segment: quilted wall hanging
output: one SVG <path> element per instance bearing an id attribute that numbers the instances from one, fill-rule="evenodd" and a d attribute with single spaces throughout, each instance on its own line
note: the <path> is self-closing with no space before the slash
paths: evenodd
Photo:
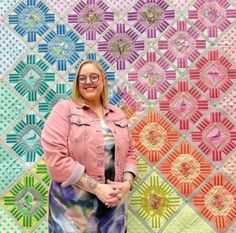
<path id="1" fill-rule="evenodd" d="M 47 232 L 47 192 L 50 181 L 45 165 L 44 153 L 40 144 L 40 136 L 46 120 L 52 108 L 58 100 L 70 98 L 72 83 L 79 64 L 86 58 L 100 61 L 106 72 L 110 89 L 110 102 L 118 106 L 126 113 L 138 151 L 137 155 L 139 175 L 129 196 L 128 213 L 128 233 L 152 233 L 156 232 L 171 233 L 236 233 L 236 52 L 236 1 L 232 0 L 100 0 L 1 0 L 0 8 L 0 138 L 0 233 L 22 233 L 26 232 L 41 233 Z"/>

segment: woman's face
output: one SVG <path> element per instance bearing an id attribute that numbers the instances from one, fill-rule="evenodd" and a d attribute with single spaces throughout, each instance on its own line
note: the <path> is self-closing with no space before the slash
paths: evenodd
<path id="1" fill-rule="evenodd" d="M 80 83 L 79 80 L 78 80 L 79 90 L 80 93 L 82 98 L 89 104 L 89 103 L 94 104 L 100 103 L 100 97 L 103 90 L 104 85 L 105 81 L 105 77 L 102 77 L 100 72 L 98 68 L 93 64 L 88 63 L 88 64 L 83 65 L 80 71 L 78 79 L 82 79 L 84 80 L 82 81 L 86 83 Z M 98 80 L 97 82 L 93 82 L 94 80 L 96 81 L 96 74 L 99 75 Z"/>

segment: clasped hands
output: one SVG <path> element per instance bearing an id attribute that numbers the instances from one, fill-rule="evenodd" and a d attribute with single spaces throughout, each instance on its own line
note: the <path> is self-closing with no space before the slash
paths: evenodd
<path id="1" fill-rule="evenodd" d="M 98 184 L 96 190 L 95 189 L 95 194 L 106 206 L 110 207 L 114 206 L 118 206 L 121 202 L 125 196 L 128 191 L 129 193 L 130 187 L 130 183 L 126 181 L 122 182 L 115 182 L 108 180 L 107 184 Z"/>

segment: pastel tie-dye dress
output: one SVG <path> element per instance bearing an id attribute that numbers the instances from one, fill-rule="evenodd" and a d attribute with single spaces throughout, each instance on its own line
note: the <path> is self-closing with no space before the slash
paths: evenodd
<path id="1" fill-rule="evenodd" d="M 48 213 L 49 233 L 124 233 L 126 230 L 126 210 L 124 201 L 120 206 L 109 208 L 107 208 L 96 196 L 81 189 L 71 186 L 64 188 L 62 188 L 60 183 L 53 181 L 52 180 L 49 191 L 49 209 Z M 114 162 L 115 158 L 114 156 L 115 146 L 112 133 L 103 120 L 101 120 L 101 124 L 103 132 L 104 138 L 105 173 L 105 178 L 107 179 L 114 180 L 115 172 Z"/>

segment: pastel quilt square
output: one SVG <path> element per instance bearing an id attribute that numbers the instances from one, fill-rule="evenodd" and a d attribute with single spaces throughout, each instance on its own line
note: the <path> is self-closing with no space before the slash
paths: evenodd
<path id="1" fill-rule="evenodd" d="M 199 149 L 213 161 L 216 165 L 221 163 L 236 147 L 236 127 L 234 123 L 229 119 L 228 119 L 226 115 L 219 111 L 212 111 L 207 115 L 206 115 L 202 121 L 197 125 L 191 133 L 191 137 L 194 144 L 198 146 Z"/>
<path id="2" fill-rule="evenodd" d="M 236 9 L 234 5 L 232 5 L 230 0 L 196 0 L 188 12 L 188 18 L 194 25 L 196 27 L 201 31 L 209 38 L 214 41 L 215 39 L 220 37 L 222 33 L 226 31 L 232 24 L 234 21 L 235 23 L 236 15 Z"/>
<path id="3" fill-rule="evenodd" d="M 140 57 L 134 65 L 128 72 L 127 78 L 130 83 L 138 90 L 140 94 L 146 97 L 146 99 L 152 102 L 156 101 L 174 82 L 176 78 L 176 70 L 171 67 L 169 63 L 165 61 L 166 60 L 153 50 L 149 50 L 144 56 Z"/>
<path id="4" fill-rule="evenodd" d="M 180 191 L 180 193 L 186 197 L 192 195 L 196 188 L 198 188 L 212 172 L 214 169 L 213 165 L 209 163 L 206 159 L 187 142 L 182 142 L 164 161 L 157 169 Z"/>
<path id="5" fill-rule="evenodd" d="M 15 221 L 22 227 L 24 231 L 32 231 L 35 225 L 42 219 L 46 216 L 47 212 L 47 189 L 41 183 L 38 179 L 33 176 L 29 174 L 25 174 L 25 176 L 20 179 L 0 201 L 0 202 L 11 214 Z"/>
<path id="6" fill-rule="evenodd" d="M 39 97 L 43 95 L 48 89 L 52 82 L 55 81 L 55 74 L 50 68 L 45 61 L 41 59 L 37 56 L 33 54 L 28 54 L 26 58 L 22 60 L 16 65 L 14 69 L 9 75 L 8 79 L 10 84 L 13 85 L 15 90 L 29 102 L 33 101 L 37 101 Z"/>
<path id="7" fill-rule="evenodd" d="M 138 0 L 133 7 L 132 10 L 127 13 L 127 20 L 132 23 L 135 29 L 139 31 L 142 35 L 145 35 L 147 39 L 152 39 L 156 38 L 169 27 L 170 23 L 174 20 L 175 16 L 175 11 L 171 8 L 167 2 L 168 1 L 160 0 Z"/>
<path id="8" fill-rule="evenodd" d="M 161 115 L 154 111 L 155 110 L 150 109 L 140 120 L 135 126 L 132 130 L 132 135 L 136 143 L 136 147 L 142 155 L 143 155 L 153 164 L 157 163 L 161 159 L 165 156 L 176 143 L 180 139 L 180 135 Z"/>
<path id="9" fill-rule="evenodd" d="M 19 156 L 27 163 L 31 164 L 37 161 L 43 154 L 43 150 L 41 146 L 40 139 L 40 138 L 44 123 L 36 114 L 30 113 L 29 113 L 22 119 L 15 123 L 13 128 L 6 136 L 6 143 L 11 146 L 12 150 Z"/>
<path id="10" fill-rule="evenodd" d="M 8 16 L 8 22 L 12 29 L 16 31 L 24 40 L 34 45 L 36 41 L 42 37 L 48 30 L 50 26 L 54 24 L 55 20 L 55 14 L 52 12 L 50 10 L 44 2 L 40 0 L 23 0 L 25 1 L 20 1 L 20 3 L 16 5 L 14 9 Z"/>
<path id="11" fill-rule="evenodd" d="M 219 232 L 225 232 L 227 227 L 235 220 L 236 216 L 236 208 L 235 204 L 236 198 L 236 189 L 221 173 L 217 172 L 214 176 L 210 178 L 207 182 L 200 190 L 200 191 L 195 194 L 191 200 L 192 203 L 199 212 L 209 221 L 214 224 L 214 225 Z"/>
<path id="12" fill-rule="evenodd" d="M 158 176 L 156 172 L 152 172 L 139 186 L 133 193 L 132 197 L 130 199 L 130 209 L 141 219 L 153 230 L 158 231 L 167 221 L 170 217 L 174 215 L 174 213 L 179 207 L 182 203 L 181 197 L 177 195 L 173 189 Z"/>
<path id="13" fill-rule="evenodd" d="M 191 83 L 186 80 L 180 80 L 173 85 L 172 85 L 161 99 L 157 102 L 157 106 L 160 111 L 179 129 L 184 133 L 188 132 L 204 115 L 205 112 L 208 111 L 210 105 L 208 101 L 201 93 L 198 89 L 194 87 Z"/>
<path id="14" fill-rule="evenodd" d="M 122 71 L 126 69 L 139 57 L 141 52 L 145 50 L 145 43 L 133 29 L 133 28 L 128 25 L 123 21 L 119 21 L 109 29 L 99 40 L 97 45 L 97 49 L 102 55 L 105 59 L 113 65 L 115 65 L 116 69 Z"/>
<path id="15" fill-rule="evenodd" d="M 220 51 L 214 49 L 209 51 L 206 55 L 202 56 L 189 71 L 189 77 L 198 87 L 204 93 L 211 99 L 216 102 L 235 82 L 236 78 L 236 66 L 226 57 L 220 53 Z"/>
<path id="16" fill-rule="evenodd" d="M 160 37 L 158 41 L 156 46 L 157 48 L 165 58 L 181 72 L 185 71 L 209 46 L 208 41 L 204 39 L 198 30 L 197 30 L 189 24 L 189 22 L 181 18 L 166 29 Z"/>
<path id="17" fill-rule="evenodd" d="M 53 68 L 58 71 L 67 72 L 69 68 L 70 68 L 74 65 L 80 60 L 82 55 L 86 48 L 85 44 L 75 32 L 66 25 L 61 23 L 56 25 L 56 27 L 52 29 L 44 36 L 42 41 L 38 45 L 38 51 L 50 65 Z"/>
<path id="18" fill-rule="evenodd" d="M 115 14 L 114 13 L 109 7 L 109 5 L 102 0 L 94 1 L 89 0 L 85 1 L 79 1 L 78 3 L 68 15 L 68 23 L 84 38 L 88 41 L 94 41 L 114 22 L 114 18 Z"/>

